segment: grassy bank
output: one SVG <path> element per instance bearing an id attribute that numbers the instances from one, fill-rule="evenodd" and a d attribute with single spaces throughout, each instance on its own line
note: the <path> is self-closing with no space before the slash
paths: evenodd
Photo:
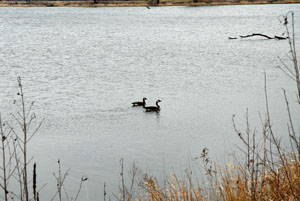
<path id="1" fill-rule="evenodd" d="M 0 1 L 0 7 L 124 7 L 147 6 L 201 6 L 224 5 L 237 5 L 260 4 L 283 4 L 300 3 L 300 0 L 252 0 L 248 1 L 242 0 L 193 0 L 195 1 L 187 0 L 162 0 L 158 2 L 160 3 L 155 3 L 147 1 L 142 1 L 139 0 L 135 1 L 95 1 L 97 2 L 91 1 Z"/>

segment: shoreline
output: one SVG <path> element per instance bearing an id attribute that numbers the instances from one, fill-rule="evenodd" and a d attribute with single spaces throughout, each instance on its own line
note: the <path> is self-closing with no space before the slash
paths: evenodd
<path id="1" fill-rule="evenodd" d="M 207 6 L 230 5 L 249 5 L 270 4 L 296 4 L 300 3 L 300 0 L 269 0 L 249 1 L 231 0 L 223 1 L 203 0 L 199 2 L 193 2 L 184 0 L 180 1 L 176 1 L 164 0 L 166 1 L 161 0 L 158 4 L 152 5 L 147 1 L 98 1 L 95 3 L 92 1 L 0 1 L 0 7 L 136 7 L 157 6 L 155 7 L 164 6 Z"/>

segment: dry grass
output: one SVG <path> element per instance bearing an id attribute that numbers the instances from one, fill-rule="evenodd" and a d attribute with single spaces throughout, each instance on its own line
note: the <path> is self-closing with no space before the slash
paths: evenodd
<path id="1" fill-rule="evenodd" d="M 146 200 L 158 201 L 167 200 L 174 201 L 178 200 L 185 201 L 193 201 L 195 200 L 200 201 L 204 200 L 204 197 L 202 193 L 202 189 L 199 186 L 191 184 L 187 184 L 186 182 L 178 180 L 177 176 L 173 175 L 168 183 L 167 188 L 160 188 L 156 180 L 152 178 L 148 179 L 145 180 L 145 184 L 148 191 Z"/>
<path id="2" fill-rule="evenodd" d="M 300 161 L 291 158 L 293 157 L 284 159 L 284 164 L 280 165 L 276 168 L 272 168 L 271 165 L 265 168 L 265 172 L 261 171 L 264 170 L 256 164 L 255 172 L 259 172 L 256 176 L 252 177 L 247 167 L 240 165 L 236 165 L 230 164 L 226 167 L 221 169 L 213 175 L 207 173 L 206 185 L 200 185 L 199 182 L 193 183 L 191 178 L 187 179 L 187 181 L 178 179 L 175 174 L 168 178 L 167 185 L 160 185 L 154 177 L 147 178 L 143 178 L 143 182 L 136 182 L 140 187 L 136 197 L 132 196 L 121 196 L 120 200 L 124 201 L 125 200 L 130 201 L 134 200 L 157 201 L 192 201 L 215 200 L 245 201 L 260 200 L 268 201 L 271 200 L 300 200 Z"/>
<path id="3" fill-rule="evenodd" d="M 232 165 L 224 171 L 221 177 L 220 185 L 216 186 L 219 190 L 220 196 L 223 200 L 230 200 L 234 201 L 243 200 L 245 201 L 250 200 L 298 200 L 300 197 L 300 165 L 299 161 L 287 160 L 284 166 L 283 165 L 276 169 L 268 168 L 266 173 L 259 174 L 257 180 L 249 180 L 245 175 L 246 173 L 244 168 L 240 166 L 235 167 Z M 251 190 L 254 186 L 255 190 Z"/>
<path id="4" fill-rule="evenodd" d="M 272 200 L 299 200 L 300 196 L 300 162 L 291 159 L 285 161 L 285 165 L 275 169 L 271 168 L 267 168 L 265 173 L 258 174 L 258 178 L 250 180 L 247 175 L 247 171 L 244 167 L 239 165 L 235 166 L 231 164 L 227 167 L 217 173 L 214 182 L 206 185 L 201 185 L 198 183 L 192 183 L 189 178 L 187 182 L 183 180 L 178 179 L 175 174 L 168 178 L 168 182 L 167 185 L 160 185 L 154 177 L 143 179 L 143 185 L 140 182 L 136 183 L 140 186 L 139 191 L 136 196 L 121 196 L 119 200 L 125 200 L 130 201 L 134 200 L 145 201 L 192 201 L 215 200 L 246 201 L 259 200 L 263 200 L 267 201 Z M 211 184 L 214 189 L 214 193 L 211 188 L 208 193 L 207 190 Z M 206 176 L 211 177 L 211 174 Z M 212 178 L 206 178 L 209 180 Z M 261 171 L 257 169 L 256 171 Z"/>

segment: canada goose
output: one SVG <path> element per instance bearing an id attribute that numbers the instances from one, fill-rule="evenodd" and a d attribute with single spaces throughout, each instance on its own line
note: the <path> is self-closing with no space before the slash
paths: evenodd
<path id="1" fill-rule="evenodd" d="M 142 102 L 139 101 L 135 102 L 132 103 L 132 106 L 141 106 L 145 107 L 145 103 L 146 105 L 145 100 L 146 100 L 148 99 L 144 97 Z"/>
<path id="2" fill-rule="evenodd" d="M 155 111 L 156 112 L 160 111 L 160 106 L 157 104 L 162 101 L 161 100 L 157 100 L 156 102 L 156 106 L 151 106 L 145 107 L 144 105 L 144 107 L 146 110 L 146 112 L 150 112 Z"/>

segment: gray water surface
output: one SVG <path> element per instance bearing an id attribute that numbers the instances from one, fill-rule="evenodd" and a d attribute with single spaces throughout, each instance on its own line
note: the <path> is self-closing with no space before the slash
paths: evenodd
<path id="1" fill-rule="evenodd" d="M 34 111 L 40 119 L 44 119 L 43 125 L 30 144 L 30 152 L 38 166 L 39 185 L 48 184 L 40 193 L 46 200 L 54 194 L 56 186 L 52 173 L 57 170 L 57 159 L 60 158 L 64 170 L 71 168 L 66 185 L 67 190 L 74 196 L 82 174 L 88 176 L 89 180 L 83 186 L 80 200 L 102 200 L 103 190 L 103 182 L 107 183 L 109 193 L 118 192 L 119 162 L 120 158 L 124 158 L 126 171 L 130 169 L 130 164 L 137 162 L 142 169 L 160 177 L 164 171 L 173 171 L 183 172 L 188 165 L 188 160 L 201 154 L 202 148 L 207 147 L 214 158 L 222 158 L 225 154 L 236 150 L 234 146 L 240 144 L 232 126 L 232 115 L 236 114 L 237 122 L 241 129 L 245 130 L 245 112 L 247 107 L 253 128 L 261 129 L 259 113 L 263 116 L 265 112 L 263 72 L 267 72 L 269 98 L 274 126 L 279 136 L 285 136 L 287 117 L 281 88 L 286 88 L 293 105 L 295 98 L 295 84 L 276 67 L 280 64 L 278 56 L 290 65 L 287 55 L 289 50 L 287 41 L 266 40 L 262 38 L 252 38 L 241 40 L 228 40 L 228 37 L 258 33 L 270 35 L 281 35 L 284 30 L 278 19 L 279 15 L 294 10 L 296 19 L 297 46 L 300 47 L 300 6 L 296 4 L 285 5 L 218 6 L 196 7 L 154 7 L 150 9 L 143 7 L 101 8 L 0 8 L 0 110 L 5 118 L 9 118 L 9 113 L 15 111 L 13 100 L 17 98 L 17 76 L 21 76 L 27 101 L 35 101 Z M 142 108 L 132 108 L 130 103 L 141 99 L 147 96 L 149 105 L 153 105 L 157 99 L 162 100 L 160 114 L 145 113 Z"/>

